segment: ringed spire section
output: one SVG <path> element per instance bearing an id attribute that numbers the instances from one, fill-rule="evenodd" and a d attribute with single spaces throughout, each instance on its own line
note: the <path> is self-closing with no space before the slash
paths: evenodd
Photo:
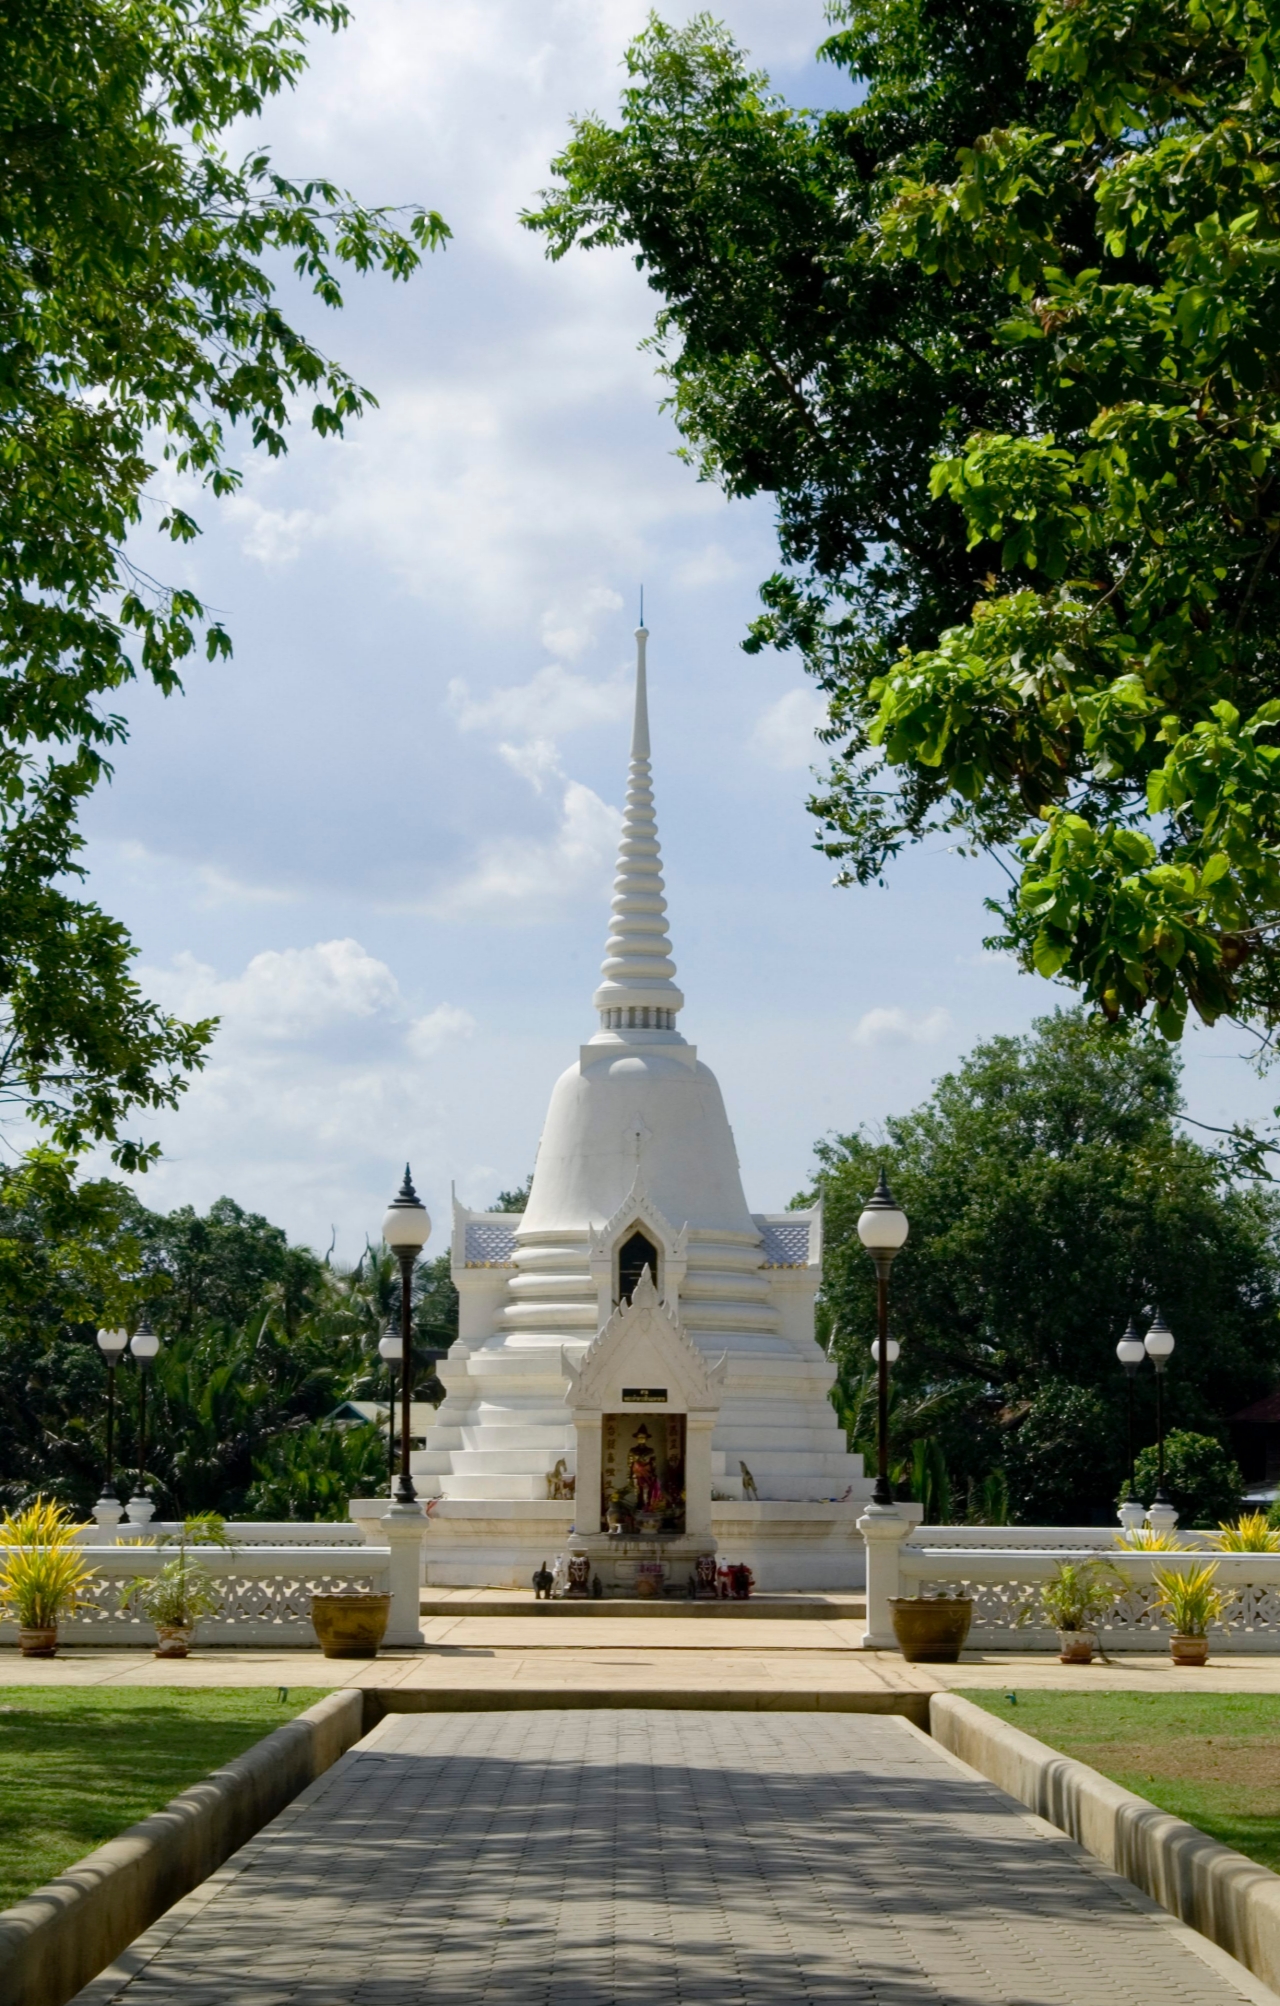
<path id="1" fill-rule="evenodd" d="M 646 674 L 647 628 L 636 629 L 637 656 L 635 709 L 628 784 L 613 895 L 611 928 L 594 1000 L 603 1031 L 626 1034 L 645 1031 L 677 1036 L 675 1019 L 685 1000 L 675 981 L 652 785 Z"/>

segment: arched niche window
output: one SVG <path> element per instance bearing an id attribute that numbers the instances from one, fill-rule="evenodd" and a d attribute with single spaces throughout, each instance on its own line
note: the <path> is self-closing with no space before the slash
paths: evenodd
<path id="1" fill-rule="evenodd" d="M 659 1282 L 659 1260 L 658 1249 L 646 1234 L 637 1227 L 619 1246 L 617 1256 L 617 1302 L 630 1301 L 645 1266 L 649 1268 L 651 1278 L 656 1288 Z"/>

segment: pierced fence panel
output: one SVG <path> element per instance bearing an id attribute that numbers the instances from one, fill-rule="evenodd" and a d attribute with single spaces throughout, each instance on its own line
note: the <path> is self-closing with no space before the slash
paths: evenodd
<path id="1" fill-rule="evenodd" d="M 212 1575 L 221 1594 L 218 1610 L 199 1620 L 195 1635 L 200 1646 L 314 1648 L 316 1641 L 309 1611 L 314 1594 L 341 1592 L 390 1592 L 390 1556 L 387 1549 L 344 1546 L 253 1547 L 248 1549 L 188 1548 L 188 1558 Z M 60 1640 L 70 1645 L 147 1646 L 155 1639 L 155 1626 L 137 1604 L 137 1589 L 177 1555 L 176 1546 L 137 1546 L 94 1549 L 94 1572 L 85 1590 L 87 1605 L 58 1624 Z M 17 1623 L 0 1622 L 0 1643 L 17 1643 Z"/>

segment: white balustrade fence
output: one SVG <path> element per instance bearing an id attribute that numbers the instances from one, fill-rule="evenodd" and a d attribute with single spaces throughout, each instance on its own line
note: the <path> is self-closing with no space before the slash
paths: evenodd
<path id="1" fill-rule="evenodd" d="M 364 1536 L 359 1527 L 346 1519 L 341 1521 L 257 1522 L 226 1522 L 226 1537 L 237 1547 L 268 1545 L 277 1547 L 310 1546 L 361 1546 Z M 159 1537 L 175 1542 L 183 1531 L 182 1523 L 153 1520 L 135 1523 L 123 1518 L 118 1524 L 91 1524 L 79 1535 L 79 1544 L 86 1546 L 112 1546 L 123 1540 Z"/>
<path id="2" fill-rule="evenodd" d="M 217 1611 L 201 1620 L 196 1631 L 197 1646 L 316 1648 L 310 1617 L 311 1596 L 319 1593 L 365 1591 L 387 1594 L 392 1586 L 391 1550 L 357 1542 L 246 1546 L 242 1548 L 188 1547 L 188 1559 L 212 1574 L 222 1597 Z M 59 1639 L 68 1645 L 151 1646 L 156 1627 L 136 1604 L 137 1587 L 178 1555 L 176 1545 L 123 1545 L 93 1548 L 93 1574 L 84 1591 L 91 1606 L 59 1622 Z M 0 1643 L 17 1643 L 16 1623 L 0 1622 Z M 417 1629 L 416 1608 L 403 1619 Z"/>
<path id="3" fill-rule="evenodd" d="M 1208 1535 L 1178 1532 L 1187 1549 L 1180 1552 L 1144 1552 L 1121 1547 L 1112 1528 L 1035 1528 L 909 1527 L 869 1513 L 860 1523 L 868 1537 L 868 1643 L 894 1646 L 888 1600 L 892 1596 L 969 1594 L 975 1603 L 968 1648 L 993 1651 L 1057 1650 L 1057 1633 L 1045 1617 L 1038 1593 L 1063 1560 L 1108 1559 L 1124 1584 L 1096 1629 L 1103 1648 L 1119 1652 L 1166 1651 L 1172 1625 L 1153 1607 L 1155 1570 L 1181 1571 L 1203 1565 L 1211 1553 L 1217 1564 L 1216 1583 L 1229 1597 L 1220 1621 L 1209 1628 L 1212 1648 L 1229 1653 L 1280 1652 L 1280 1553 L 1222 1553 L 1211 1549 Z"/>

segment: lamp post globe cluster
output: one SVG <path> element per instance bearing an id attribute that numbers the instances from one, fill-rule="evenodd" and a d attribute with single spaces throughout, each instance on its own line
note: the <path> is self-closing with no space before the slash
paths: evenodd
<path id="1" fill-rule="evenodd" d="M 1136 1497 L 1134 1438 L 1134 1381 L 1138 1370 L 1146 1358 L 1150 1358 L 1156 1375 L 1158 1481 L 1153 1504 L 1168 1507 L 1171 1502 L 1165 1488 L 1165 1437 L 1163 1399 L 1163 1380 L 1168 1361 L 1175 1348 L 1175 1339 L 1158 1305 L 1145 1337 L 1141 1336 L 1132 1316 L 1116 1348 L 1117 1357 L 1126 1374 L 1128 1391 L 1128 1454 L 1130 1495 Z"/>
<path id="2" fill-rule="evenodd" d="M 129 1503 L 143 1505 L 149 1502 L 146 1485 L 147 1437 L 147 1370 L 161 1350 L 161 1341 L 144 1312 L 132 1337 L 125 1328 L 117 1327 L 100 1329 L 97 1333 L 97 1342 L 107 1365 L 107 1416 L 105 1473 L 100 1503 L 108 1506 L 118 1503 L 115 1486 L 115 1371 L 127 1350 L 135 1360 L 139 1371 L 139 1422 L 137 1446 L 137 1487 Z"/>
<path id="3" fill-rule="evenodd" d="M 401 1276 L 400 1382 L 401 1408 L 400 1474 L 394 1497 L 398 1505 L 413 1505 L 417 1499 L 410 1468 L 410 1442 L 412 1374 L 411 1284 L 413 1268 L 431 1233 L 431 1219 L 414 1190 L 409 1167 L 406 1163 L 403 1185 L 388 1209 L 382 1225 L 382 1239 L 399 1260 Z M 379 1344 L 380 1354 L 390 1362 L 392 1354 L 384 1350 L 385 1338 Z"/>
<path id="4" fill-rule="evenodd" d="M 874 1191 L 857 1221 L 858 1236 L 875 1264 L 877 1278 L 878 1334 L 871 1351 L 877 1366 L 878 1418 L 877 1445 L 877 1475 L 872 1501 L 875 1506 L 893 1509 L 893 1498 L 888 1471 L 888 1406 L 889 1366 L 897 1360 L 901 1347 L 888 1335 L 888 1284 L 892 1262 L 908 1238 L 909 1219 L 894 1200 L 882 1168 Z"/>

